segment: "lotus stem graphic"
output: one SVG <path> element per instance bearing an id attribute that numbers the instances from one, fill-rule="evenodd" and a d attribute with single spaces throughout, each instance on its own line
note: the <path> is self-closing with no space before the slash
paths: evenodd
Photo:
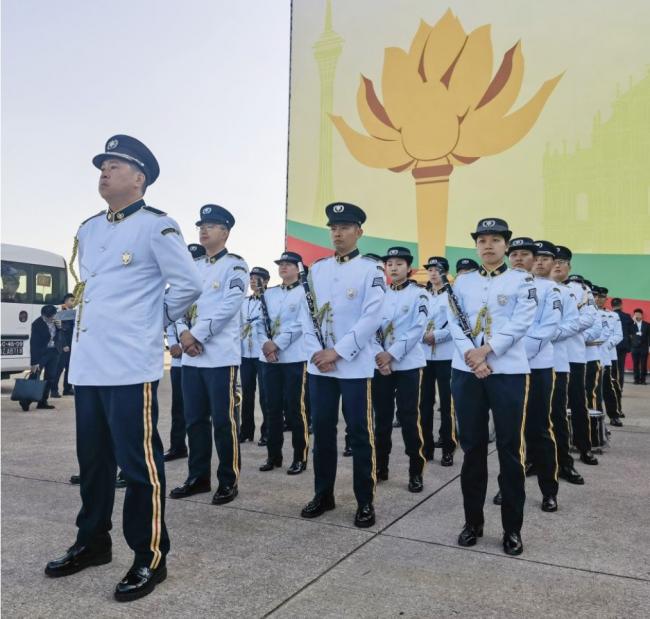
<path id="1" fill-rule="evenodd" d="M 533 126 L 546 102 L 562 75 L 546 81 L 525 105 L 509 114 L 521 88 L 524 62 L 519 41 L 507 51 L 497 72 L 492 77 L 492 47 L 489 25 L 481 26 L 467 35 L 456 16 L 449 9 L 433 27 L 422 20 L 408 52 L 396 47 L 386 47 L 382 77 L 383 104 L 379 99 L 372 81 L 362 75 L 357 95 L 357 107 L 361 121 L 369 136 L 355 131 L 339 116 L 330 116 L 351 154 L 364 165 L 399 172 L 410 170 L 415 180 L 419 255 L 422 261 L 426 253 L 444 255 L 446 243 L 449 177 L 455 166 L 471 164 L 482 157 L 502 152 L 520 141 Z"/>

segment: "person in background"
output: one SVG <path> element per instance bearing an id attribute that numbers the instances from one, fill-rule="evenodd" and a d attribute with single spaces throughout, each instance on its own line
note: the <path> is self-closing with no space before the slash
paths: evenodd
<path id="1" fill-rule="evenodd" d="M 56 385 L 57 371 L 61 346 L 60 340 L 61 322 L 55 318 L 57 311 L 54 305 L 45 305 L 41 310 L 41 316 L 32 323 L 30 339 L 31 373 L 39 378 L 43 370 L 46 384 L 42 399 L 37 404 L 37 409 L 54 409 L 55 407 L 47 402 L 50 393 L 55 393 L 57 389 Z M 28 411 L 29 403 L 21 401 L 20 404 L 24 411 Z"/>
<path id="2" fill-rule="evenodd" d="M 650 324 L 644 320 L 644 314 L 642 308 L 636 308 L 633 313 L 633 322 L 631 334 L 631 351 L 633 360 L 634 374 L 634 384 L 646 385 L 648 351 L 650 344 Z"/>
<path id="3" fill-rule="evenodd" d="M 618 376 L 618 380 L 621 393 L 622 393 L 624 386 L 625 363 L 627 355 L 631 350 L 631 337 L 633 326 L 633 321 L 631 316 L 627 313 L 623 311 L 622 305 L 622 299 L 614 297 L 611 301 L 612 310 L 617 314 L 621 322 L 623 333 L 623 338 L 616 347 L 617 354 Z"/>
<path id="4" fill-rule="evenodd" d="M 58 387 L 62 373 L 64 378 L 63 389 L 63 396 L 69 396 L 74 395 L 74 389 L 68 380 L 68 375 L 73 332 L 76 313 L 74 309 L 74 295 L 69 293 L 64 296 L 61 308 L 56 317 L 61 321 L 61 352 L 57 369 L 56 380 L 56 388 L 51 395 L 56 398 L 60 396 L 58 391 Z"/>

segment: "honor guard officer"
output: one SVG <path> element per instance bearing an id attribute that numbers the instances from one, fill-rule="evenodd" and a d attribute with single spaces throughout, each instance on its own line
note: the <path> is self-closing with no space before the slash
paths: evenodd
<path id="1" fill-rule="evenodd" d="M 453 289 L 460 308 L 453 308 L 454 300 L 450 298 L 449 323 L 456 346 L 452 367 L 452 391 L 457 415 L 460 444 L 464 452 L 461 480 L 466 522 L 457 542 L 462 546 L 474 546 L 483 532 L 484 516 L 483 511 L 487 486 L 487 461 L 489 409 L 494 418 L 500 467 L 499 483 L 503 496 L 501 514 L 504 532 L 503 548 L 508 555 L 519 555 L 523 550 L 521 535 L 525 497 L 525 483 L 522 441 L 529 369 L 523 338 L 533 321 L 537 306 L 536 292 L 532 277 L 520 269 L 507 269 L 504 259 L 511 233 L 505 220 L 490 218 L 479 221 L 476 232 L 472 233 L 482 264 L 478 271 L 466 274 L 456 281 Z M 460 319 L 467 326 L 468 335 L 460 325 Z"/>
<path id="2" fill-rule="evenodd" d="M 479 265 L 475 260 L 468 258 L 460 258 L 456 263 L 456 277 L 465 273 L 474 271 L 479 269 Z"/>
<path id="3" fill-rule="evenodd" d="M 200 208 L 200 220 L 196 223 L 200 232 L 200 241 L 206 250 L 206 256 L 196 263 L 203 283 L 203 291 L 192 313 L 192 327 L 180 322 L 178 329 L 183 351 L 183 392 L 189 448 L 188 477 L 185 483 L 171 491 L 171 498 L 182 498 L 211 490 L 211 480 L 212 430 L 219 461 L 217 472 L 219 486 L 212 499 L 212 504 L 225 504 L 237 497 L 240 460 L 237 422 L 235 412 L 235 394 L 237 369 L 241 362 L 240 321 L 239 313 L 249 275 L 246 263 L 240 256 L 228 253 L 225 245 L 235 221 L 231 213 L 221 206 L 209 204 Z"/>
<path id="4" fill-rule="evenodd" d="M 259 443 L 260 447 L 266 445 L 267 427 L 266 396 L 265 385 L 260 370 L 261 363 L 259 359 L 261 351 L 257 335 L 257 322 L 261 320 L 260 309 L 260 294 L 266 287 L 270 278 L 270 273 L 265 268 L 257 266 L 251 269 L 249 285 L 253 294 L 244 299 L 241 306 L 241 342 L 242 360 L 240 368 L 241 393 L 242 397 L 241 410 L 240 443 L 254 440 L 255 423 L 254 419 L 256 387 L 259 382 L 259 397 L 263 420 L 260 430 L 261 434 Z"/>
<path id="5" fill-rule="evenodd" d="M 570 281 L 580 282 L 584 287 L 589 299 L 588 303 L 593 303 L 596 318 L 591 326 L 583 332 L 585 342 L 586 352 L 585 389 L 587 403 L 587 409 L 592 410 L 602 410 L 602 394 L 600 390 L 601 385 L 600 381 L 602 372 L 600 347 L 602 342 L 609 337 L 607 322 L 599 315 L 593 294 L 591 282 L 576 274 L 569 277 Z M 606 332 L 603 334 L 603 327 Z"/>
<path id="6" fill-rule="evenodd" d="M 612 310 L 607 310 L 607 316 L 612 336 L 611 340 L 615 345 L 610 351 L 611 370 L 612 385 L 615 394 L 618 414 L 618 420 L 624 416 L 622 412 L 622 399 L 621 382 L 619 374 L 618 357 L 618 347 L 623 342 L 624 336 L 622 323 L 618 313 Z M 603 307 L 605 307 L 608 294 L 608 289 L 601 286 L 600 291 L 602 298 Z M 613 422 L 612 425 L 620 425 Z"/>
<path id="7" fill-rule="evenodd" d="M 426 364 L 424 352 L 420 343 L 428 320 L 428 294 L 415 281 L 408 279 L 413 258 L 409 250 L 403 247 L 390 247 L 383 259 L 392 282 L 384 298 L 380 331 L 380 349 L 375 358 L 377 366 L 372 381 L 372 397 L 375 414 L 375 431 L 377 458 L 377 478 L 387 481 L 389 472 L 389 459 L 392 446 L 391 436 L 396 404 L 406 452 L 409 458 L 409 475 L 408 490 L 415 493 L 423 491 L 423 471 L 425 463 L 422 429 L 420 417 L 420 396 L 422 385 L 422 369 Z"/>
<path id="8" fill-rule="evenodd" d="M 453 455 L 457 445 L 454 413 L 451 400 L 451 365 L 455 347 L 448 325 L 447 317 L 448 297 L 442 283 L 441 272 L 448 274 L 449 264 L 446 258 L 433 256 L 423 267 L 428 270 L 430 289 L 429 318 L 423 340 L 423 345 L 426 361 L 423 377 L 421 401 L 421 410 L 424 439 L 424 452 L 426 460 L 433 460 L 435 446 L 442 448 L 441 466 L 453 466 Z M 440 401 L 440 422 L 439 443 L 433 443 L 433 424 L 436 384 Z"/>
<path id="9" fill-rule="evenodd" d="M 134 563 L 115 591 L 116 600 L 129 601 L 146 595 L 166 577 L 166 556 L 170 546 L 164 518 L 165 483 L 162 444 L 157 429 L 157 385 L 163 374 L 163 332 L 167 322 L 177 319 L 200 294 L 200 281 L 176 222 L 161 211 L 146 205 L 143 197 L 146 187 L 156 182 L 160 166 L 149 149 L 141 142 L 124 134 L 109 138 L 104 152 L 93 158 L 93 164 L 100 169 L 99 192 L 110 207 L 82 223 L 77 233 L 71 266 L 78 250 L 82 283 L 76 287 L 77 309 L 70 367 L 70 382 L 75 385 L 76 427 L 82 506 L 77 518 L 78 534 L 76 542 L 63 557 L 47 564 L 45 571 L 49 577 L 64 576 L 111 561 L 111 521 L 117 465 L 127 480 L 123 519 L 125 539 L 135 554 Z M 119 320 L 119 333 L 114 329 Z"/>
<path id="10" fill-rule="evenodd" d="M 266 463 L 260 467 L 260 471 L 269 471 L 282 466 L 283 428 L 283 410 L 292 431 L 293 461 L 286 474 L 295 475 L 302 473 L 306 468 L 309 443 L 308 424 L 305 405 L 306 359 L 303 345 L 301 315 L 305 294 L 299 280 L 298 265 L 303 259 L 298 253 L 285 251 L 276 262 L 283 284 L 267 289 L 264 294 L 267 316 L 257 322 L 257 337 L 261 349 L 260 358 L 263 381 L 271 387 L 267 390 L 268 456 Z"/>
<path id="11" fill-rule="evenodd" d="M 523 339 L 531 371 L 525 421 L 526 459 L 533 469 L 526 474 L 536 473 L 542 496 L 542 511 L 549 512 L 557 511 L 558 477 L 558 462 L 555 436 L 551 416 L 551 403 L 554 384 L 554 359 L 552 339 L 556 336 L 561 318 L 561 301 L 559 288 L 549 277 L 555 261 L 555 246 L 545 241 L 534 241 L 526 236 L 510 240 L 508 255 L 511 267 L 533 272 L 538 304 L 534 320 Z"/>
<path id="12" fill-rule="evenodd" d="M 373 260 L 360 256 L 356 244 L 363 233 L 362 226 L 367 217 L 360 207 L 348 203 L 332 203 L 325 208 L 336 255 L 316 261 L 311 268 L 312 293 L 315 298 L 312 312 L 307 310 L 310 301 L 303 307 L 303 329 L 306 354 L 309 360 L 308 371 L 314 440 L 313 455 L 315 479 L 315 497 L 303 508 L 301 516 L 312 519 L 335 507 L 334 491 L 337 463 L 337 448 L 336 439 L 339 404 L 341 397 L 344 417 L 349 429 L 353 458 L 354 490 L 358 505 L 354 524 L 359 527 L 370 527 L 376 522 L 373 502 L 376 480 L 376 465 L 372 415 L 371 382 L 375 366 L 374 351 L 371 343 L 381 322 L 381 309 L 386 286 L 382 267 Z"/>
<path id="13" fill-rule="evenodd" d="M 573 443 L 580 453 L 580 458 L 583 463 L 591 465 L 597 465 L 598 461 L 591 451 L 590 425 L 585 388 L 586 351 L 584 335 L 585 330 L 593 326 L 596 318 L 596 309 L 592 297 L 587 292 L 580 281 L 569 281 L 569 274 L 571 267 L 572 252 L 566 246 L 557 246 L 557 256 L 551 276 L 554 281 L 566 283 L 573 294 L 570 301 L 577 305 L 580 332 L 565 340 L 569 365 L 568 404 L 571 411 L 571 419 Z"/>
<path id="14" fill-rule="evenodd" d="M 603 327 L 600 339 L 602 343 L 600 345 L 601 368 L 600 383 L 597 391 L 602 398 L 601 411 L 603 403 L 611 426 L 619 427 L 623 425 L 620 419 L 620 412 L 612 374 L 612 350 L 616 351 L 616 346 L 622 338 L 622 329 L 618 333 L 614 317 L 619 320 L 615 314 L 606 309 L 605 305 L 607 298 L 607 289 L 595 285 L 593 289 L 595 300 Z"/>
<path id="15" fill-rule="evenodd" d="M 171 395 L 172 400 L 171 409 L 170 449 L 163 455 L 166 462 L 187 457 L 186 434 L 182 388 L 182 348 L 179 341 L 176 323 L 170 323 L 167 328 L 166 335 L 171 358 L 170 369 Z M 194 261 L 205 255 L 205 250 L 200 244 L 190 243 L 187 247 Z"/>

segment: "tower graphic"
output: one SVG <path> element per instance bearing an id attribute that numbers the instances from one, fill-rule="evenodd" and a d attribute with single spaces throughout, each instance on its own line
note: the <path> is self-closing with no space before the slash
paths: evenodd
<path id="1" fill-rule="evenodd" d="M 337 63 L 342 50 L 343 38 L 332 30 L 332 13 L 331 0 L 327 0 L 326 5 L 324 29 L 319 38 L 313 46 L 314 56 L 317 63 L 320 79 L 320 111 L 318 184 L 315 198 L 314 215 L 313 221 L 321 221 L 324 206 L 333 201 L 332 148 L 332 126 L 329 116 L 333 108 L 334 79 Z"/>

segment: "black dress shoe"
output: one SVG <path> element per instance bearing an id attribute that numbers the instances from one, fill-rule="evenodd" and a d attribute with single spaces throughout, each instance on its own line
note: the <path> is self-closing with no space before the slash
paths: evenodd
<path id="1" fill-rule="evenodd" d="M 219 486 L 213 497 L 212 502 L 213 505 L 219 505 L 228 503 L 233 501 L 238 494 L 238 488 L 236 484 L 232 486 Z"/>
<path id="2" fill-rule="evenodd" d="M 253 437 L 251 436 L 240 436 L 239 439 L 240 444 L 242 444 L 248 441 L 252 442 L 253 441 Z"/>
<path id="3" fill-rule="evenodd" d="M 395 419 L 392 425 L 393 428 L 401 428 L 401 422 L 397 419 Z"/>
<path id="4" fill-rule="evenodd" d="M 334 496 L 330 494 L 328 495 L 317 495 L 301 510 L 301 517 L 306 518 L 315 518 L 321 515 L 325 512 L 334 509 L 336 505 L 335 504 Z"/>
<path id="5" fill-rule="evenodd" d="M 181 486 L 175 488 L 169 493 L 170 498 L 178 499 L 188 497 L 200 493 L 210 492 L 211 487 L 210 479 L 193 478 L 195 479 L 189 479 Z"/>
<path id="6" fill-rule="evenodd" d="M 80 475 L 72 475 L 69 480 L 69 483 L 73 485 L 79 485 L 80 483 Z"/>
<path id="7" fill-rule="evenodd" d="M 440 465 L 446 467 L 453 466 L 453 453 L 448 452 L 443 454 Z"/>
<path id="8" fill-rule="evenodd" d="M 183 450 L 175 450 L 169 449 L 164 455 L 164 461 L 167 462 L 188 457 L 188 453 L 187 449 Z"/>
<path id="9" fill-rule="evenodd" d="M 88 567 L 106 564 L 112 560 L 112 556 L 111 547 L 99 550 L 94 550 L 87 546 L 75 544 L 61 557 L 47 563 L 45 570 L 45 574 L 50 577 L 61 577 L 70 575 L 78 572 Z"/>
<path id="10" fill-rule="evenodd" d="M 362 528 L 367 528 L 373 526 L 375 523 L 375 512 L 372 503 L 367 504 L 359 506 L 356 512 L 354 522 L 355 526 Z"/>
<path id="11" fill-rule="evenodd" d="M 306 470 L 307 464 L 305 461 L 294 461 L 291 465 L 287 470 L 287 475 L 297 475 L 301 473 Z"/>
<path id="12" fill-rule="evenodd" d="M 441 449 L 444 447 L 443 441 L 440 437 L 438 440 L 434 442 L 434 448 Z"/>
<path id="13" fill-rule="evenodd" d="M 542 501 L 542 505 L 541 509 L 545 512 L 556 512 L 558 508 L 556 497 L 552 495 L 544 496 Z"/>
<path id="14" fill-rule="evenodd" d="M 526 463 L 525 468 L 525 476 L 528 477 L 536 476 L 537 474 L 537 470 L 536 466 L 532 463 Z"/>
<path id="15" fill-rule="evenodd" d="M 378 466 L 376 473 L 378 480 L 383 481 L 384 481 L 388 480 L 389 476 L 389 471 L 388 466 L 380 466 L 379 468 Z"/>
<path id="16" fill-rule="evenodd" d="M 56 399 L 60 399 L 62 397 L 60 393 L 58 392 L 51 392 L 49 397 Z"/>
<path id="17" fill-rule="evenodd" d="M 423 480 L 422 475 L 415 475 L 410 477 L 408 485 L 408 490 L 413 493 L 417 493 L 422 492 L 423 488 Z"/>
<path id="18" fill-rule="evenodd" d="M 116 477 L 115 488 L 126 488 L 127 484 L 127 482 L 123 475 L 124 474 L 120 471 Z"/>
<path id="19" fill-rule="evenodd" d="M 120 602 L 129 602 L 144 597 L 153 591 L 156 585 L 161 583 L 167 578 L 167 566 L 163 564 L 154 569 L 144 566 L 132 566 L 125 576 L 116 586 L 114 594 L 115 599 Z"/>
<path id="20" fill-rule="evenodd" d="M 625 413 L 621 412 L 619 414 L 619 418 L 625 418 Z"/>
<path id="21" fill-rule="evenodd" d="M 610 420 L 609 425 L 617 427 L 623 427 L 623 423 L 620 420 L 620 418 L 614 418 Z"/>
<path id="22" fill-rule="evenodd" d="M 580 460 L 584 463 L 590 465 L 598 465 L 598 460 L 593 454 L 590 450 L 585 452 L 581 452 L 580 456 Z"/>
<path id="23" fill-rule="evenodd" d="M 464 527 L 459 535 L 458 540 L 458 545 L 465 547 L 475 546 L 477 542 L 477 538 L 483 536 L 483 525 L 470 525 L 469 523 L 465 523 Z"/>
<path id="24" fill-rule="evenodd" d="M 496 505 L 502 505 L 502 494 L 500 489 L 495 496 L 493 498 L 493 503 Z"/>
<path id="25" fill-rule="evenodd" d="M 523 545 L 521 537 L 519 532 L 512 532 L 508 533 L 504 533 L 503 540 L 503 548 L 505 553 L 511 556 L 516 556 L 522 554 L 523 550 Z"/>
<path id="26" fill-rule="evenodd" d="M 268 459 L 263 465 L 259 467 L 259 470 L 264 472 L 273 470 L 275 468 L 281 468 L 282 464 L 282 458 L 278 459 Z"/>
<path id="27" fill-rule="evenodd" d="M 262 436 L 259 440 L 257 444 L 258 446 L 262 447 L 267 446 L 267 438 L 264 436 Z"/>
<path id="28" fill-rule="evenodd" d="M 56 408 L 55 406 L 50 404 L 46 402 L 45 403 L 41 403 L 39 402 L 36 407 L 38 409 L 42 409 L 51 410 Z"/>
<path id="29" fill-rule="evenodd" d="M 347 446 L 344 448 L 343 455 L 345 457 L 351 457 L 352 455 L 352 451 L 351 447 Z"/>
<path id="30" fill-rule="evenodd" d="M 573 466 L 566 466 L 559 469 L 559 477 L 570 483 L 578 485 L 583 485 L 585 482 L 583 477 L 577 472 Z"/>
<path id="31" fill-rule="evenodd" d="M 19 401 L 19 403 L 21 407 L 24 412 L 27 412 L 29 409 L 31 402 L 27 401 Z"/>
<path id="32" fill-rule="evenodd" d="M 70 389 L 68 390 L 64 390 L 62 393 L 63 396 L 74 396 L 74 389 Z"/>

